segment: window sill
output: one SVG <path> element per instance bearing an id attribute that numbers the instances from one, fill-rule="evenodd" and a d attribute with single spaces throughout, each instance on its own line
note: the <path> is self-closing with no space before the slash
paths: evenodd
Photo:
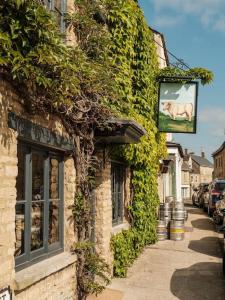
<path id="1" fill-rule="evenodd" d="M 112 228 L 112 235 L 115 235 L 121 232 L 123 231 L 121 230 L 126 230 L 130 229 L 130 224 L 128 223 L 122 223 L 118 225 L 114 225 Z"/>
<path id="2" fill-rule="evenodd" d="M 20 271 L 16 272 L 15 279 L 15 291 L 20 291 L 53 274 L 59 271 L 76 262 L 76 255 L 72 255 L 71 253 L 65 252 L 60 254 L 59 254 L 35 264 Z"/>

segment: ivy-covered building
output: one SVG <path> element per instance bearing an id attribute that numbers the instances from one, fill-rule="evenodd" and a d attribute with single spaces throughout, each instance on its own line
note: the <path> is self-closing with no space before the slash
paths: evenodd
<path id="1" fill-rule="evenodd" d="M 85 299 L 86 295 L 102 287 L 94 283 L 96 265 L 92 266 L 93 256 L 104 272 L 107 268 L 97 257 L 103 258 L 109 267 L 109 275 L 125 276 L 127 268 L 146 245 L 156 240 L 155 228 L 157 207 L 159 202 L 157 183 L 159 168 L 159 159 L 165 155 L 165 137 L 158 132 L 156 125 L 157 84 L 155 80 L 160 62 L 157 46 L 166 51 L 159 33 L 149 28 L 135 0 L 112 2 L 103 13 L 87 1 L 61 0 L 33 1 L 12 1 L 0 3 L 0 50 L 1 54 L 0 67 L 0 252 L 0 297 L 12 297 L 17 300 L 40 299 Z M 96 45 L 99 37 L 84 31 L 91 26 L 90 20 L 94 20 L 95 29 L 103 34 L 108 31 L 110 38 L 110 63 L 116 71 L 112 79 L 108 66 L 104 66 L 103 52 Z M 120 98 L 114 98 L 113 92 L 106 93 L 109 83 L 102 77 L 108 75 Z M 55 32 L 55 18 L 62 36 Z M 98 51 L 97 57 L 92 51 L 92 46 Z M 81 26 L 79 17 L 86 21 Z M 51 17 L 48 10 L 56 17 Z M 86 33 L 85 39 L 81 36 Z M 90 35 L 93 39 L 87 40 Z"/>

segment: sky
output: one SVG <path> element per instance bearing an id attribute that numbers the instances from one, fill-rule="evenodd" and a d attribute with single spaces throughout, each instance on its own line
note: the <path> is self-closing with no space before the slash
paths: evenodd
<path id="1" fill-rule="evenodd" d="M 211 70 L 214 74 L 214 80 L 211 85 L 199 86 L 198 108 L 197 129 L 197 134 L 173 134 L 174 141 L 181 143 L 184 150 L 186 148 L 198 155 L 204 150 L 208 159 L 212 161 L 211 155 L 225 140 L 225 0 L 139 0 L 139 4 L 143 11 L 149 25 L 158 31 L 164 34 L 167 49 L 180 59 L 182 59 L 191 67 L 202 67 Z M 175 63 L 175 60 L 170 61 Z"/>

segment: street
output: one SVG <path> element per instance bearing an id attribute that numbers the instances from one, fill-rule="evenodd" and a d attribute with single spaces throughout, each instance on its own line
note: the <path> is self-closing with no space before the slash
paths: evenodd
<path id="1" fill-rule="evenodd" d="M 225 300 L 225 280 L 222 274 L 221 246 L 219 240 L 223 237 L 216 232 L 213 223 L 201 209 L 188 206 L 189 215 L 186 227 L 185 240 L 180 242 L 175 242 L 170 240 L 158 242 L 157 244 L 147 247 L 128 272 L 127 278 L 121 279 L 113 279 L 111 286 L 100 296 L 96 299 L 105 299 L 109 300 L 113 299 L 132 300 L 159 300 L 163 299 L 168 300 L 172 299 L 189 300 L 209 300 L 213 299 L 218 300 Z"/>

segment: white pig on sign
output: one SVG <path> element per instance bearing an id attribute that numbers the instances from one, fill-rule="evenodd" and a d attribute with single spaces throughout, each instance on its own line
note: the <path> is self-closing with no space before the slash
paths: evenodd
<path id="1" fill-rule="evenodd" d="M 189 121 L 192 121 L 193 111 L 193 104 L 191 103 L 182 103 L 168 102 L 164 102 L 163 105 L 163 111 L 167 111 L 172 119 L 175 120 L 177 116 L 186 116 Z"/>

